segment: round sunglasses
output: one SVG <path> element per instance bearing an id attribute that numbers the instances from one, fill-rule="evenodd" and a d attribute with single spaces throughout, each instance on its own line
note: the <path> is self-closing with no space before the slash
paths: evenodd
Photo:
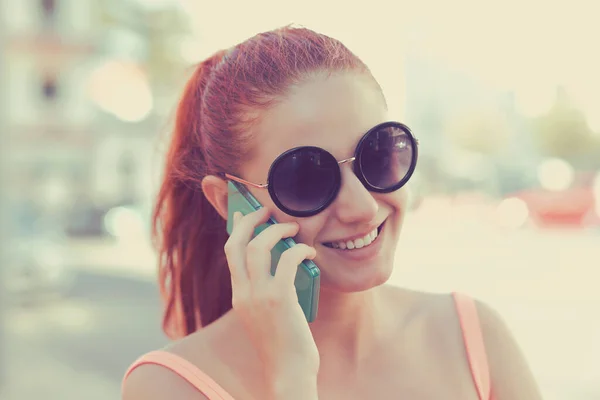
<path id="1" fill-rule="evenodd" d="M 276 158 L 269 170 L 267 184 L 257 184 L 226 173 L 225 178 L 260 189 L 268 189 L 270 196 L 277 207 L 287 214 L 296 217 L 306 217 L 315 215 L 327 208 L 337 198 L 341 185 L 341 165 L 352 162 L 355 174 L 368 191 L 380 193 L 389 193 L 397 190 L 406 184 L 414 172 L 418 156 L 418 141 L 407 126 L 401 123 L 392 121 L 380 124 L 372 128 L 362 137 L 357 146 L 353 157 L 339 161 L 326 150 L 313 146 L 303 146 L 290 149 Z"/>

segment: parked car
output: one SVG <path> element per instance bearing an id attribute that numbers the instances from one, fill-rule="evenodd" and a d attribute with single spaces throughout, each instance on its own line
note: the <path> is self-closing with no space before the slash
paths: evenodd
<path id="1" fill-rule="evenodd" d="M 505 198 L 510 201 L 517 199 L 526 207 L 529 220 L 538 227 L 566 227 L 583 228 L 596 227 L 600 226 L 600 219 L 595 204 L 594 194 L 591 188 L 585 187 L 574 187 L 568 189 L 557 191 L 553 191 L 536 188 L 525 190 L 510 194 Z"/>

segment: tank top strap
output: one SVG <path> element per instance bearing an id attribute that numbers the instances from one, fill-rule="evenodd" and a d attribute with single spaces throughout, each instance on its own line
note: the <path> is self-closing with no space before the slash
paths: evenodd
<path id="1" fill-rule="evenodd" d="M 457 293 L 452 293 L 454 300 L 459 320 L 469 366 L 480 400 L 489 400 L 491 397 L 491 385 L 488 360 L 479 318 L 474 300 L 465 294 Z"/>
<path id="2" fill-rule="evenodd" d="M 138 367 L 145 364 L 152 364 L 161 366 L 170 370 L 188 382 L 200 392 L 211 400 L 235 400 L 226 391 L 204 372 L 190 362 L 179 356 L 165 351 L 152 351 L 138 358 L 128 369 L 123 379 L 123 383 L 132 371 Z"/>

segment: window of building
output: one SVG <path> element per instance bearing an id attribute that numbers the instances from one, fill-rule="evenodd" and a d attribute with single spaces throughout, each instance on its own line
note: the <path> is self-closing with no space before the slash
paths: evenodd
<path id="1" fill-rule="evenodd" d="M 51 75 L 46 75 L 42 83 L 42 96 L 45 100 L 50 102 L 54 101 L 57 97 L 58 93 L 58 86 L 56 77 Z"/>
<path id="2" fill-rule="evenodd" d="M 46 23 L 50 22 L 54 22 L 55 16 L 56 18 L 57 8 L 57 0 L 40 0 L 41 2 L 41 10 L 42 8 L 43 17 Z"/>

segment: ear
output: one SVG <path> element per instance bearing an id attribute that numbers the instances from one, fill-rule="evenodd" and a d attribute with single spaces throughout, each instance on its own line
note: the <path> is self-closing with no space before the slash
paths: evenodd
<path id="1" fill-rule="evenodd" d="M 215 209 L 219 213 L 223 219 L 228 220 L 228 192 L 227 181 L 215 175 L 209 175 L 204 177 L 201 184 L 203 192 L 206 198 Z"/>

